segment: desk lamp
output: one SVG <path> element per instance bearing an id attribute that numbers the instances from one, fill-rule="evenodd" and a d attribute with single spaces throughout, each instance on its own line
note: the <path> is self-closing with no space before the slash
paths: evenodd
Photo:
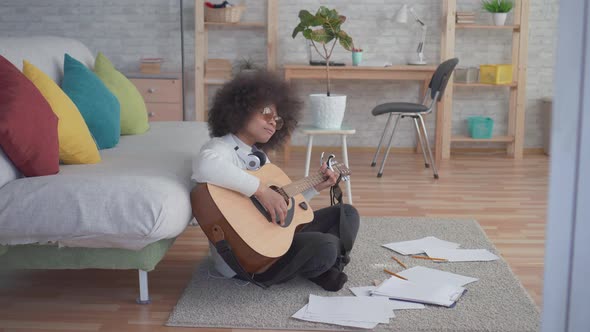
<path id="1" fill-rule="evenodd" d="M 417 59 L 408 62 L 408 64 L 413 65 L 426 65 L 426 62 L 424 58 L 424 53 L 423 53 L 426 35 L 427 27 L 425 23 L 415 14 L 413 7 L 409 7 L 405 4 L 397 11 L 395 18 L 396 23 L 402 23 L 407 24 L 408 20 L 408 12 L 413 16 L 414 20 L 420 24 L 422 30 L 421 39 L 418 45 L 417 50 Z"/>

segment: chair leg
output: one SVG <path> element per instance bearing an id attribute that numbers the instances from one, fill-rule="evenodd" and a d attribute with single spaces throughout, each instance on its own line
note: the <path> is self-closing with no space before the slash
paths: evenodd
<path id="1" fill-rule="evenodd" d="M 434 160 L 429 141 L 424 121 L 422 115 L 418 114 L 424 135 L 424 139 L 426 144 L 432 167 L 433 173 L 435 179 L 438 179 L 439 177 L 436 165 Z"/>
<path id="2" fill-rule="evenodd" d="M 310 164 L 311 156 L 313 141 L 313 136 L 311 133 L 308 137 L 308 143 L 306 153 L 305 171 L 304 175 L 306 178 L 309 174 Z"/>
<path id="3" fill-rule="evenodd" d="M 418 139 L 420 142 L 421 148 L 422 151 L 425 164 L 425 167 L 428 168 L 430 167 L 429 161 L 426 154 L 426 149 L 422 135 L 422 132 L 418 123 L 418 121 L 416 117 L 412 117 L 413 121 L 414 122 L 418 137 Z"/>
<path id="4" fill-rule="evenodd" d="M 376 151 L 372 160 L 371 167 L 373 167 L 376 165 L 376 161 L 383 141 L 383 139 L 388 128 L 393 114 L 391 113 L 390 113 L 388 118 L 384 129 L 381 137 Z"/>
<path id="5" fill-rule="evenodd" d="M 378 173 L 377 177 L 382 177 L 383 172 L 386 161 L 387 160 L 390 149 L 395 131 L 400 119 L 400 115 L 398 115 L 394 124 L 393 129 L 391 133 L 386 151 L 381 165 Z"/>

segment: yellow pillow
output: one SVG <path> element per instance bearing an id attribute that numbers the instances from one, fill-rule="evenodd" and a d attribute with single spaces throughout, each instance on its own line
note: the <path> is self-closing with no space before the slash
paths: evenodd
<path id="1" fill-rule="evenodd" d="M 52 79 L 36 67 L 27 61 L 23 61 L 23 73 L 39 90 L 50 105 L 53 111 L 59 119 L 58 125 L 59 155 L 60 160 L 65 164 L 92 164 L 100 162 L 101 158 L 96 145 L 84 120 L 78 109 L 71 100 Z"/>

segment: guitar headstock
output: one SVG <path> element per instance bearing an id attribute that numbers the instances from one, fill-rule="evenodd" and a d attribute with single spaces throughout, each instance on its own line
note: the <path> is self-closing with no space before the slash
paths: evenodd
<path id="1" fill-rule="evenodd" d="M 345 181 L 349 181 L 351 172 L 350 170 L 345 164 L 337 162 L 334 155 L 330 154 L 326 162 L 327 166 L 331 169 L 338 174 L 342 176 L 341 180 Z M 322 152 L 320 159 L 321 166 L 324 162 L 324 152 Z"/>
<path id="2" fill-rule="evenodd" d="M 351 172 L 350 170 L 345 164 L 341 163 L 335 163 L 331 165 L 334 172 L 341 175 L 343 181 L 348 181 L 350 178 Z"/>

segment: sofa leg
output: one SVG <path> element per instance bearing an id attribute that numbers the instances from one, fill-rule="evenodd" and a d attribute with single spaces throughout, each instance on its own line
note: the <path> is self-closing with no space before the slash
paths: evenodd
<path id="1" fill-rule="evenodd" d="M 138 270 L 139 272 L 139 288 L 140 294 L 136 301 L 139 304 L 145 305 L 146 304 L 150 304 L 151 302 L 150 297 L 149 299 L 148 280 L 148 271 Z"/>

